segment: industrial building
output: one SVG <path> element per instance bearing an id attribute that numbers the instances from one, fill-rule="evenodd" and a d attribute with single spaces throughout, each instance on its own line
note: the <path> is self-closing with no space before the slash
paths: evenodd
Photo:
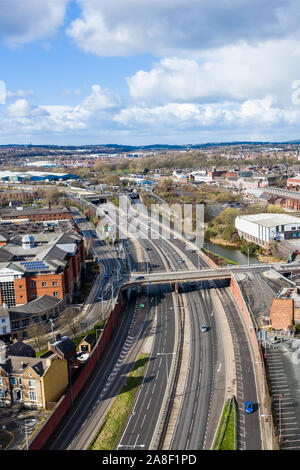
<path id="1" fill-rule="evenodd" d="M 246 241 L 254 243 L 267 249 L 271 241 L 276 241 L 300 239 L 300 218 L 284 214 L 279 214 L 261 213 L 259 214 L 238 216 L 235 220 L 235 226 L 240 237 L 245 239 Z"/>
<path id="2" fill-rule="evenodd" d="M 79 179 L 78 175 L 66 173 L 57 173 L 37 171 L 17 172 L 19 171 L 2 170 L 4 171 L 0 171 L 0 181 L 15 183 L 20 182 L 41 182 L 62 181 Z"/>

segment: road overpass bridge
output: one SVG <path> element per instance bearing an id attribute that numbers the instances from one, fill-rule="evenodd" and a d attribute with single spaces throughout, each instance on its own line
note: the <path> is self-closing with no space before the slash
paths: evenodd
<path id="1" fill-rule="evenodd" d="M 128 287 L 132 287 L 140 285 L 158 284 L 178 282 L 198 281 L 207 280 L 222 280 L 231 278 L 231 275 L 235 273 L 241 273 L 262 272 L 270 270 L 278 271 L 281 274 L 288 273 L 286 274 L 294 273 L 292 274 L 300 273 L 300 263 L 293 263 L 289 264 L 280 264 L 276 265 L 272 264 L 265 264 L 245 266 L 245 265 L 232 266 L 225 268 L 217 268 L 196 270 L 160 272 L 158 273 L 147 273 L 143 274 L 139 273 L 132 273 L 131 278 L 123 286 L 124 288 Z"/>

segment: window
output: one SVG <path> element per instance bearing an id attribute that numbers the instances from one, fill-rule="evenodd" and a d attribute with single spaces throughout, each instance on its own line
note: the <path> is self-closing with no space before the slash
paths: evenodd
<path id="1" fill-rule="evenodd" d="M 33 319 L 34 323 L 38 323 L 39 321 L 39 317 L 38 316 L 34 316 Z"/>
<path id="2" fill-rule="evenodd" d="M 20 322 L 18 321 L 14 321 L 16 322 L 12 322 L 12 329 L 16 329 L 20 327 Z"/>
<path id="3" fill-rule="evenodd" d="M 31 282 L 31 287 L 36 287 L 36 282 L 34 281 Z"/>
<path id="4" fill-rule="evenodd" d="M 4 378 L 0 377 L 0 385 L 3 385 L 3 379 Z"/>
<path id="5" fill-rule="evenodd" d="M 53 281 L 52 284 L 53 286 L 57 286 L 58 285 L 57 281 Z"/>
<path id="6" fill-rule="evenodd" d="M 7 331 L 6 327 L 3 327 L 2 329 L 4 335 L 5 333 L 6 335 Z"/>
<path id="7" fill-rule="evenodd" d="M 59 296 L 59 292 L 55 291 L 54 293 L 53 291 L 53 296 L 57 296 L 58 297 Z"/>
<path id="8" fill-rule="evenodd" d="M 11 385 L 16 385 L 17 383 L 17 382 L 15 377 L 11 377 L 10 380 Z"/>
<path id="9" fill-rule="evenodd" d="M 0 389 L 0 399 L 5 399 L 5 390 L 4 389 Z"/>
<path id="10" fill-rule="evenodd" d="M 0 282 L 0 291 L 1 295 L 2 303 L 4 303 L 9 307 L 13 307 L 16 305 L 15 300 L 15 293 L 14 282 L 12 281 L 8 281 L 6 282 Z"/>
<path id="11" fill-rule="evenodd" d="M 36 293 L 33 293 L 31 297 L 32 300 L 36 299 Z"/>
<path id="12" fill-rule="evenodd" d="M 47 283 L 46 282 L 42 282 L 42 287 L 46 287 L 47 285 Z"/>
<path id="13" fill-rule="evenodd" d="M 33 380 L 29 380 L 29 382 L 28 383 L 30 388 L 35 388 L 35 381 Z"/>
<path id="14" fill-rule="evenodd" d="M 2 318 L 1 321 L 3 323 L 5 323 L 6 319 L 4 318 Z"/>
<path id="15" fill-rule="evenodd" d="M 37 396 L 36 392 L 33 391 L 29 391 L 29 397 L 30 401 L 37 401 Z"/>
<path id="16" fill-rule="evenodd" d="M 26 319 L 22 320 L 22 326 L 24 327 L 29 325 L 29 319 Z"/>

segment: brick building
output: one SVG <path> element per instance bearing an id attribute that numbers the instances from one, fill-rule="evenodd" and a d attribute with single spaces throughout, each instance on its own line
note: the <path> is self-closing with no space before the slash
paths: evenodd
<path id="1" fill-rule="evenodd" d="M 28 222 L 47 222 L 63 220 L 72 220 L 72 213 L 68 208 L 64 207 L 57 207 L 53 208 L 31 209 L 15 210 L 17 209 L 4 209 L 0 210 L 0 221 L 3 222 L 13 221 Z"/>
<path id="2" fill-rule="evenodd" d="M 277 298 L 273 299 L 272 303 L 270 307 L 270 319 L 271 325 L 274 330 L 283 330 L 292 327 L 296 324 L 300 324 L 300 290 L 299 286 L 294 288 L 285 288 L 281 290 Z"/>
<path id="3" fill-rule="evenodd" d="M 81 278 L 85 265 L 84 240 L 76 231 L 62 232 L 51 232 L 45 231 L 32 235 L 16 235 L 4 245 L 0 246 L 0 305 L 5 303 L 8 308 L 24 304 L 45 295 L 54 297 L 58 299 L 62 299 L 66 302 L 71 302 L 75 294 L 80 290 Z"/>

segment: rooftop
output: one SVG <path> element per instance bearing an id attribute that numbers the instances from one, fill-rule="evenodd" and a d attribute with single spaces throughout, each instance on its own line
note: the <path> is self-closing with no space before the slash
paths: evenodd
<path id="1" fill-rule="evenodd" d="M 268 227 L 272 227 L 280 225 L 291 224 L 300 224 L 300 218 L 292 216 L 286 214 L 276 213 L 272 214 L 268 213 L 258 213 L 260 214 L 244 215 L 240 216 L 240 218 L 254 223 Z"/>

